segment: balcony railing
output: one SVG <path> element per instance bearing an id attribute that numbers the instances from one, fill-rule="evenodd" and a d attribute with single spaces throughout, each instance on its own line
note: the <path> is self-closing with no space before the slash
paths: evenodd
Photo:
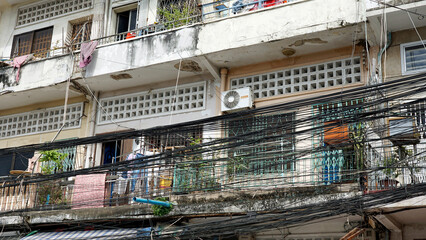
<path id="1" fill-rule="evenodd" d="M 415 154 L 411 151 L 414 149 L 409 149 L 403 148 L 407 154 L 401 152 L 402 150 L 395 147 L 390 147 L 385 149 L 380 153 L 374 150 L 374 157 L 369 156 L 369 162 L 371 165 L 370 169 L 377 169 L 367 174 L 363 174 L 364 179 L 360 179 L 360 181 L 364 182 L 366 192 L 373 192 L 393 189 L 399 187 L 422 183 L 426 183 L 426 149 L 422 148 L 417 149 L 417 153 Z"/>
<path id="2" fill-rule="evenodd" d="M 163 196 L 204 193 L 223 191 L 280 189 L 298 187 L 309 187 L 318 192 L 322 189 L 317 187 L 351 186 L 352 191 L 362 191 L 366 193 L 388 190 L 406 185 L 426 182 L 426 173 L 425 169 L 426 149 L 418 148 L 416 158 L 407 158 L 407 164 L 396 166 L 390 161 L 391 157 L 395 158 L 394 149 L 390 148 L 385 152 L 366 151 L 364 156 L 369 172 L 363 171 L 353 151 L 327 151 L 321 148 L 317 152 L 323 154 L 322 166 L 314 168 L 302 167 L 318 160 L 316 156 L 293 159 L 293 158 L 282 159 L 275 156 L 283 156 L 282 152 L 274 152 L 269 154 L 255 153 L 255 157 L 249 160 L 243 156 L 237 157 L 227 157 L 226 151 L 216 152 L 203 160 L 203 155 L 196 154 L 192 156 L 187 150 L 176 154 L 172 153 L 166 163 L 164 159 L 156 161 L 149 158 L 147 162 L 131 163 L 123 166 L 128 170 L 104 172 L 104 180 L 99 186 L 97 207 L 110 207 L 134 204 L 133 197 L 139 197 L 153 199 Z M 67 209 L 91 207 L 91 199 L 81 202 L 76 201 L 75 196 L 89 191 L 75 185 L 77 176 L 35 183 L 25 183 L 21 180 L 4 180 L 0 189 L 0 211 L 14 211 L 22 209 L 50 210 L 57 209 Z M 126 159 L 127 153 L 116 157 L 116 161 Z"/>
<path id="3" fill-rule="evenodd" d="M 17 180 L 18 181 L 2 181 L 3 186 L 10 184 L 18 184 L 14 186 L 0 188 L 0 212 L 19 210 L 20 209 L 30 208 L 34 207 L 35 203 L 36 189 L 36 184 L 21 184 L 21 182 Z"/>
<path id="4" fill-rule="evenodd" d="M 181 18 L 168 21 L 164 18 L 158 17 L 158 22 L 140 28 L 125 32 L 115 34 L 91 40 L 92 41 L 98 41 L 100 46 L 101 45 L 109 44 L 138 37 L 149 36 L 158 33 L 163 32 L 185 26 L 193 25 L 197 23 L 236 15 L 247 12 L 252 12 L 261 9 L 304 0 L 256 0 L 252 1 L 236 0 L 218 0 L 200 5 L 188 6 L 191 10 L 188 15 Z M 57 47 L 34 54 L 35 60 L 44 59 L 69 54 L 71 49 L 75 54 L 77 60 L 82 41 L 77 43 L 73 43 L 72 46 L 65 47 Z M 6 59 L 2 59 L 2 62 L 11 64 L 11 60 Z"/>
<path id="5" fill-rule="evenodd" d="M 256 10 L 285 4 L 293 2 L 302 1 L 300 0 L 255 0 L 251 1 L 239 0 L 221 0 L 217 1 L 206 3 L 201 6 L 203 19 L 204 21 L 227 17 L 237 15 L 243 13 L 256 11 Z"/>

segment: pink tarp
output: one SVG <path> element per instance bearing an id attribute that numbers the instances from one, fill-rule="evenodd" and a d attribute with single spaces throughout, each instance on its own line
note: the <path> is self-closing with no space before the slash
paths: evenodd
<path id="1" fill-rule="evenodd" d="M 92 174 L 88 175 L 76 175 L 72 199 L 72 209 L 90 208 L 94 208 L 103 207 L 104 203 L 105 186 L 106 174 Z"/>

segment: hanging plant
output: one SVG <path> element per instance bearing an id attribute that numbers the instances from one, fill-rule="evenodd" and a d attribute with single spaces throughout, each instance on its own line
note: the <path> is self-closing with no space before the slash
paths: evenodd
<path id="1" fill-rule="evenodd" d="M 166 215 L 171 211 L 173 210 L 173 206 L 171 203 L 170 207 L 168 207 L 157 205 L 153 205 L 152 207 L 154 217 L 155 216 L 162 216 Z M 168 198 L 164 197 L 159 197 L 155 199 L 154 200 L 166 202 L 168 201 Z"/>

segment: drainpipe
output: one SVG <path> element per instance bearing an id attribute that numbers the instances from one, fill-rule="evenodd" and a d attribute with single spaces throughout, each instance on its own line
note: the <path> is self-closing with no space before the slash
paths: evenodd
<path id="1" fill-rule="evenodd" d="M 222 68 L 220 69 L 221 79 L 221 88 L 220 86 L 221 93 L 225 91 L 226 89 L 226 82 L 228 71 L 228 69 L 226 68 Z"/>
<path id="2" fill-rule="evenodd" d="M 89 136 L 94 136 L 95 134 L 96 117 L 98 109 L 98 105 L 95 99 L 92 98 L 92 102 L 90 118 L 89 127 Z M 95 160 L 94 159 L 93 154 L 94 144 L 89 144 L 87 150 L 86 159 L 85 161 L 84 168 L 88 168 L 92 165 L 90 163 Z M 99 99 L 99 92 L 96 92 L 95 95 L 96 99 Z"/>
<path id="3" fill-rule="evenodd" d="M 171 205 L 171 203 L 167 202 L 160 201 L 154 200 L 145 199 L 141 198 L 134 197 L 133 200 L 133 201 L 141 203 L 145 203 L 150 204 L 162 206 L 166 207 L 170 207 Z"/>
<path id="4" fill-rule="evenodd" d="M 220 87 L 220 92 L 219 94 L 220 98 L 221 98 L 222 94 L 226 89 L 226 82 L 228 73 L 228 69 L 226 68 L 221 68 L 220 71 L 221 82 Z M 223 114 L 220 109 L 219 111 L 219 115 L 221 115 Z M 222 99 L 220 99 L 219 103 L 221 103 Z M 219 110 L 221 105 L 222 104 L 219 104 Z"/>
<path id="5" fill-rule="evenodd" d="M 391 32 L 388 32 L 387 35 L 387 42 L 386 46 L 382 49 L 380 51 L 378 55 L 378 63 L 379 75 L 379 79 L 380 83 L 383 83 L 382 74 L 382 58 L 383 54 L 386 50 L 391 44 L 392 39 L 391 36 Z"/>

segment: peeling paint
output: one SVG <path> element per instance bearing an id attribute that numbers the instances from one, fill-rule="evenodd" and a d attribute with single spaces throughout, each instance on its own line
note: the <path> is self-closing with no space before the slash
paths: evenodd
<path id="1" fill-rule="evenodd" d="M 9 76 L 4 71 L 0 71 L 0 89 L 5 89 L 3 88 L 9 87 L 11 86 L 11 82 L 9 80 Z"/>
<path id="2" fill-rule="evenodd" d="M 304 39 L 295 41 L 294 43 L 289 45 L 290 47 L 292 46 L 296 46 L 296 47 L 305 45 L 306 44 L 325 44 L 329 42 L 327 41 L 325 41 L 319 38 L 312 38 L 308 39 Z"/>
<path id="3" fill-rule="evenodd" d="M 120 74 L 114 74 L 110 75 L 111 78 L 115 80 L 129 79 L 133 77 L 130 74 L 126 73 L 122 73 Z"/>
<path id="4" fill-rule="evenodd" d="M 192 72 L 202 72 L 202 69 L 197 62 L 190 60 L 184 60 L 180 63 L 177 63 L 173 66 L 177 69 L 181 68 L 180 69 L 181 71 Z"/>

